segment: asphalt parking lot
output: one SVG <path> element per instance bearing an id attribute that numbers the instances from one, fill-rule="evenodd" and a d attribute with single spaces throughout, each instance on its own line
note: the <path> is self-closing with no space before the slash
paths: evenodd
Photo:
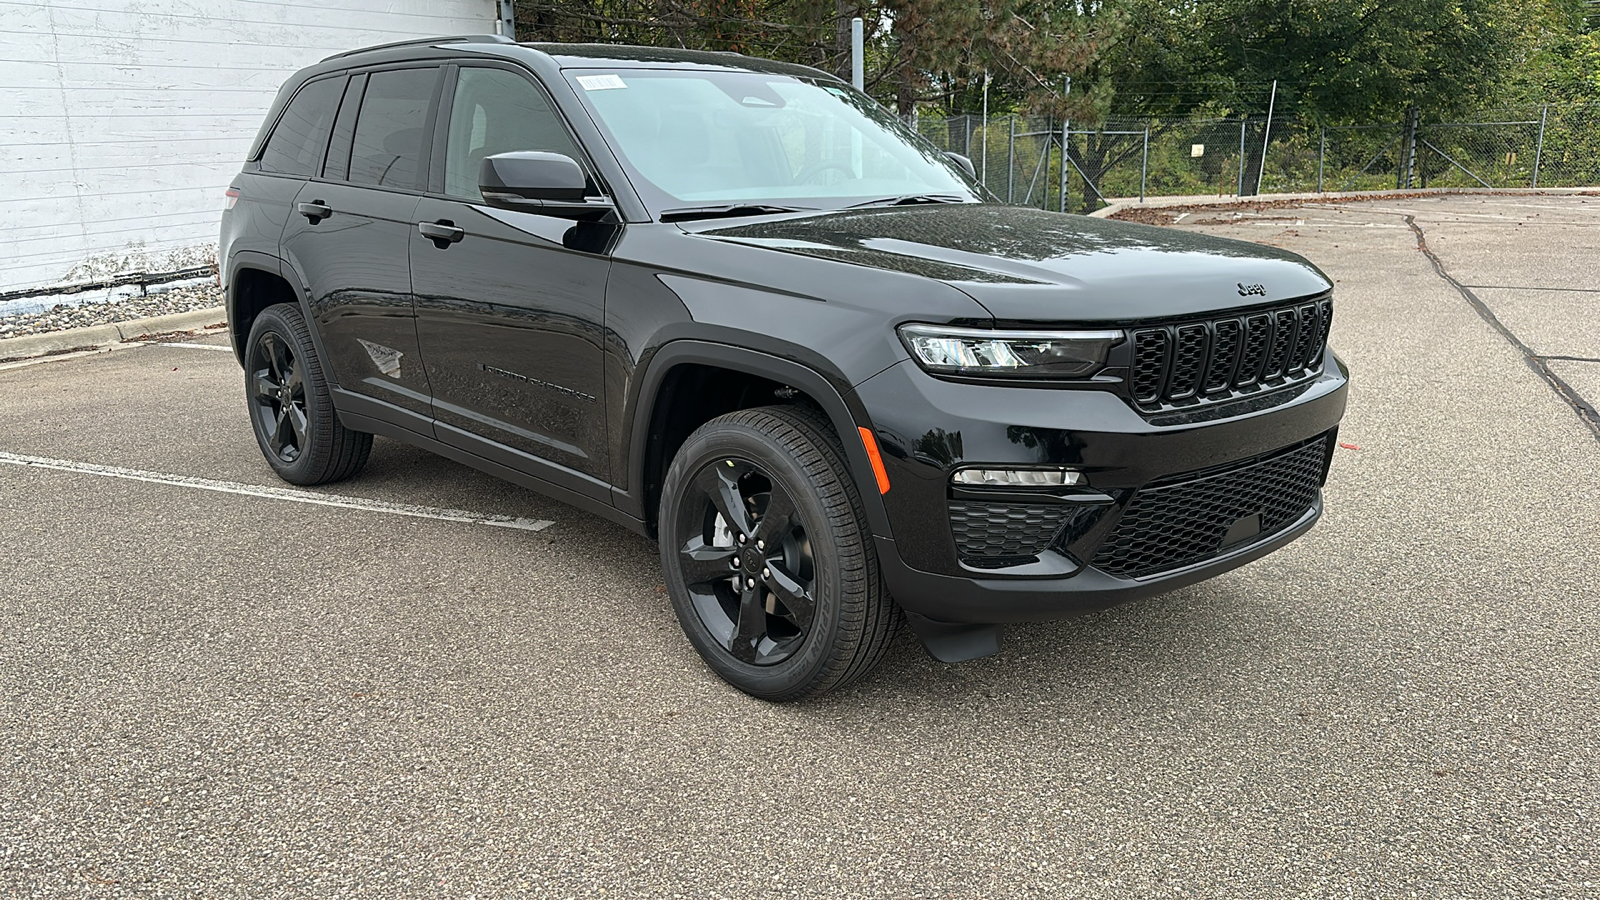
<path id="1" fill-rule="evenodd" d="M 1332 344 L 1354 370 L 1352 397 L 1319 528 L 1278 554 L 1192 589 L 1079 619 L 1009 629 L 1002 656 L 945 667 L 905 635 L 872 676 L 817 703 L 773 707 L 732 691 L 706 669 L 680 634 L 660 584 L 654 545 L 568 507 L 381 438 L 362 478 L 291 498 L 260 459 L 243 412 L 241 371 L 214 336 L 0 369 L 0 897 L 126 896 L 1255 897 L 1592 897 L 1600 894 L 1600 526 L 1600 196 L 1450 196 L 1189 216 L 1176 226 L 1270 243 L 1306 254 L 1339 282 Z"/>

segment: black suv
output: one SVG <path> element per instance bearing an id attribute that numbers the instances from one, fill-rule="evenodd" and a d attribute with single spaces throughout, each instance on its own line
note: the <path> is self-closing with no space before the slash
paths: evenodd
<path id="1" fill-rule="evenodd" d="M 358 473 L 377 433 L 429 449 L 657 538 L 672 603 L 689 639 L 715 672 L 749 694 L 776 700 L 812 696 L 858 677 L 880 659 L 904 616 L 935 658 L 952 661 L 995 652 L 1001 623 L 1056 617 L 1185 586 L 1268 554 L 1312 527 L 1346 398 L 1347 372 L 1325 346 L 1331 318 L 1330 280 L 1302 258 L 1263 246 L 998 204 L 974 178 L 969 160 L 939 152 L 870 99 L 821 71 L 727 54 L 611 46 L 521 44 L 484 36 L 429 39 L 341 54 L 299 72 L 284 85 L 228 195 L 220 242 L 233 346 L 245 370 L 248 411 L 266 461 L 292 484 L 326 484 Z"/>

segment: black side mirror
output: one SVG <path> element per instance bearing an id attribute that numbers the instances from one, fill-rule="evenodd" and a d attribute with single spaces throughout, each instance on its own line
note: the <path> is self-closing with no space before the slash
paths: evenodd
<path id="1" fill-rule="evenodd" d="M 959 166 L 970 178 L 975 179 L 978 177 L 976 168 L 971 159 L 963 155 L 952 152 L 945 152 L 944 156 Z"/>
<path id="2" fill-rule="evenodd" d="M 575 160 L 562 154 L 539 151 L 517 151 L 491 155 L 482 160 L 479 177 L 479 189 L 486 203 L 493 207 L 580 220 L 598 220 L 613 212 L 614 205 L 609 198 L 585 199 L 587 180 L 582 168 Z"/>

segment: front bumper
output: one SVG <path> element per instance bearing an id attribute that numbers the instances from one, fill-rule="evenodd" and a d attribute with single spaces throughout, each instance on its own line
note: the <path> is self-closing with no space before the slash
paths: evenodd
<path id="1" fill-rule="evenodd" d="M 876 535 L 879 560 L 890 592 L 907 611 L 942 622 L 987 624 L 1048 619 L 1147 597 L 1198 582 L 1264 556 L 1309 530 L 1320 516 L 1327 457 L 1320 456 L 1313 472 L 1301 464 L 1293 508 L 1262 514 L 1242 536 L 1230 530 L 1220 545 L 1130 564 L 1116 552 L 1128 529 L 1117 527 L 1144 488 L 1148 498 L 1192 476 L 1269 465 L 1294 455 L 1331 454 L 1348 390 L 1344 366 L 1328 351 L 1321 375 L 1253 399 L 1156 419 L 1143 416 L 1111 391 L 994 386 L 932 379 L 908 360 L 856 386 L 858 395 L 871 414 L 892 489 L 882 497 L 894 535 Z M 1016 558 L 973 558 L 973 550 L 1007 552 L 1016 542 L 973 542 L 972 531 L 952 532 L 952 513 L 974 499 L 975 491 L 953 492 L 949 473 L 960 465 L 1063 465 L 1082 472 L 1088 484 L 1039 499 L 1086 512 L 1081 529 L 1067 521 L 1046 551 L 1025 547 Z M 1020 503 L 1031 498 L 1012 493 L 998 499 L 1035 511 L 1048 508 Z M 1190 502 L 1178 489 L 1178 503 Z"/>

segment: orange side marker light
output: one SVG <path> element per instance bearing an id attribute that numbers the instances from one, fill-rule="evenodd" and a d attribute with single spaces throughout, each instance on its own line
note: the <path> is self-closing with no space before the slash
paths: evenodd
<path id="1" fill-rule="evenodd" d="M 857 428 L 875 475 L 880 494 L 886 494 L 890 488 L 888 476 L 882 460 L 878 446 L 872 431 L 864 427 Z"/>

